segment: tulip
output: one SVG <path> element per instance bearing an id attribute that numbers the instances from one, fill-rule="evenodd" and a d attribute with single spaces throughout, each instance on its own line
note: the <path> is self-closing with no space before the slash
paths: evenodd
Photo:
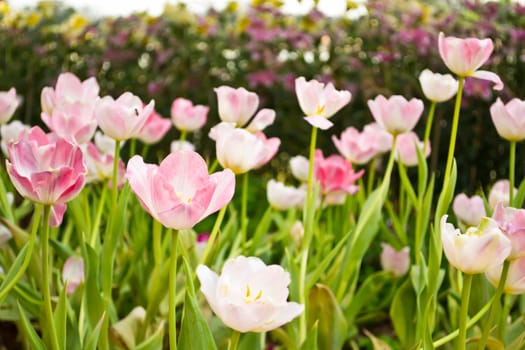
<path id="1" fill-rule="evenodd" d="M 224 122 L 234 123 L 236 127 L 243 127 L 253 115 L 257 109 L 259 102 L 259 98 L 256 93 L 251 92 L 242 87 L 236 89 L 226 86 L 221 86 L 213 90 L 217 93 L 218 103 L 218 111 L 220 119 Z"/>
<path id="2" fill-rule="evenodd" d="M 309 160 L 303 156 L 295 156 L 290 159 L 290 166 L 293 176 L 297 179 L 302 182 L 307 182 L 308 180 Z"/>
<path id="3" fill-rule="evenodd" d="M 298 207 L 303 205 L 306 197 L 306 192 L 304 188 L 298 188 L 287 186 L 280 182 L 271 179 L 267 184 L 267 199 L 273 209 L 280 210 L 287 210 L 294 207 Z"/>
<path id="4" fill-rule="evenodd" d="M 332 137 L 333 142 L 340 153 L 353 164 L 366 164 L 374 157 L 388 150 L 392 144 L 392 135 L 388 133 L 380 127 L 373 126 L 372 124 L 377 125 L 375 122 L 371 124 L 367 125 L 361 133 L 353 127 L 349 127 L 342 132 L 339 140 L 334 134 Z"/>
<path id="5" fill-rule="evenodd" d="M 305 77 L 300 77 L 295 80 L 295 89 L 300 107 L 305 115 L 305 120 L 310 124 L 315 127 L 325 130 L 333 126 L 332 122 L 327 120 L 351 101 L 351 92 L 343 90 L 340 91 L 336 90 L 332 83 L 324 84 L 316 80 L 306 81 Z"/>
<path id="6" fill-rule="evenodd" d="M 380 262 L 383 270 L 391 273 L 395 278 L 400 277 L 407 273 L 409 269 L 410 265 L 410 259 L 409 255 L 410 249 L 409 247 L 403 247 L 400 251 L 396 251 L 393 247 L 386 243 L 382 243 L 382 250 L 380 256 Z"/>
<path id="7" fill-rule="evenodd" d="M 171 127 L 171 120 L 161 117 L 156 111 L 152 110 L 144 125 L 136 137 L 141 141 L 146 144 L 153 144 L 157 143 L 164 137 Z"/>
<path id="8" fill-rule="evenodd" d="M 489 194 L 488 201 L 491 208 L 495 208 L 499 201 L 505 206 L 509 206 L 509 193 L 510 185 L 509 180 L 503 179 L 505 180 L 498 180 L 492 187 Z M 518 189 L 514 188 L 514 193 L 516 193 Z"/>
<path id="9" fill-rule="evenodd" d="M 480 224 L 481 220 L 486 214 L 484 205 L 483 200 L 480 196 L 476 195 L 469 198 L 466 194 L 462 193 L 456 196 L 453 202 L 453 211 L 459 221 L 469 226 L 477 226 Z"/>
<path id="10" fill-rule="evenodd" d="M 439 53 L 445 64 L 451 71 L 461 77 L 473 76 L 472 77 L 490 81 L 495 84 L 494 89 L 499 90 L 503 89 L 503 83 L 499 77 L 495 73 L 478 69 L 488 60 L 493 50 L 493 43 L 491 39 L 486 39 L 468 38 L 464 39 L 455 37 L 446 37 L 441 31 L 438 41 Z"/>
<path id="11" fill-rule="evenodd" d="M 388 100 L 383 95 L 379 95 L 373 100 L 369 100 L 368 103 L 369 108 L 376 122 L 384 128 L 385 130 L 394 135 L 405 133 L 412 130 L 417 123 L 423 111 L 424 107 L 422 101 L 414 98 L 408 101 L 402 96 L 398 95 L 391 96 Z"/>
<path id="12" fill-rule="evenodd" d="M 518 209 L 510 207 L 504 207 L 503 203 L 499 202 L 496 206 L 492 217 L 498 224 L 500 229 L 511 242 L 512 250 L 509 256 L 509 259 L 514 259 L 519 258 L 525 255 L 525 209 Z"/>
<path id="13" fill-rule="evenodd" d="M 93 143 L 89 142 L 84 149 L 84 155 L 88 171 L 86 178 L 86 182 L 96 182 L 112 181 L 114 157 L 112 153 L 102 153 Z M 125 183 L 125 166 L 122 160 L 119 159 L 118 166 L 118 175 L 117 173 L 118 181 L 117 186 L 120 187 Z M 111 182 L 110 182 L 110 186 L 112 186 Z"/>
<path id="14" fill-rule="evenodd" d="M 418 165 L 418 160 L 416 146 L 422 153 L 424 147 L 423 142 L 419 140 L 417 134 L 413 132 L 410 132 L 399 135 L 397 139 L 395 157 L 397 161 L 399 161 L 406 166 L 409 167 Z M 423 156 L 428 157 L 430 153 L 430 143 L 427 141 L 426 153 Z"/>
<path id="15" fill-rule="evenodd" d="M 46 134 L 38 127 L 33 127 L 27 132 L 23 132 L 18 141 L 8 145 L 9 158 L 6 162 L 7 170 L 13 184 L 21 195 L 35 202 L 43 204 L 62 204 L 72 199 L 80 192 L 84 185 L 86 172 L 82 150 L 77 146 L 53 134 Z"/>
<path id="16" fill-rule="evenodd" d="M 153 164 L 145 164 L 141 156 L 133 156 L 128 163 L 126 175 L 132 190 L 136 194 L 146 211 L 166 227 L 176 229 L 190 229 L 197 223 L 226 205 L 232 198 L 235 186 L 235 177 L 232 171 L 228 169 L 209 175 L 205 161 L 198 153 L 189 151 L 179 151 L 169 154 L 158 166 Z"/>
<path id="17" fill-rule="evenodd" d="M 84 283 L 85 280 L 84 265 L 83 259 L 81 257 L 71 256 L 65 261 L 62 272 L 62 279 L 64 283 L 67 283 L 66 292 L 68 295 L 73 293 L 77 289 L 80 284 Z"/>
<path id="18" fill-rule="evenodd" d="M 215 314 L 229 327 L 240 332 L 264 332 L 275 329 L 289 322 L 304 311 L 304 305 L 287 301 L 289 291 L 290 275 L 279 265 L 266 265 L 259 258 L 241 256 L 228 260 L 224 265 L 220 276 L 204 265 L 199 265 L 197 269 L 197 276 L 201 284 L 201 290 Z"/>
<path id="19" fill-rule="evenodd" d="M 0 124 L 4 124 L 8 122 L 12 117 L 16 109 L 20 105 L 21 101 L 19 97 L 17 97 L 16 90 L 15 88 L 11 88 L 8 92 L 0 92 Z"/>
<path id="20" fill-rule="evenodd" d="M 8 124 L 4 124 L 0 126 L 0 139 L 2 152 L 7 156 L 8 152 L 7 147 L 9 143 L 17 140 L 22 132 L 30 129 L 31 127 L 17 120 L 15 120 Z"/>
<path id="21" fill-rule="evenodd" d="M 433 102 L 439 103 L 440 102 L 444 102 L 450 99 L 457 93 L 459 84 L 457 80 L 453 76 L 449 74 L 443 74 L 434 73 L 428 69 L 424 69 L 419 76 L 419 80 L 424 94 L 427 99 Z"/>
<path id="22" fill-rule="evenodd" d="M 197 235 L 195 245 L 195 249 L 198 257 L 200 258 L 203 254 L 208 243 L 210 237 L 210 233 L 202 233 Z"/>
<path id="23" fill-rule="evenodd" d="M 190 142 L 187 141 L 173 140 L 170 145 L 170 149 L 171 153 L 175 152 L 176 151 L 195 151 L 195 146 Z"/>
<path id="24" fill-rule="evenodd" d="M 502 103 L 501 99 L 498 98 L 494 104 L 490 108 L 490 112 L 492 120 L 500 137 L 508 141 L 515 142 L 522 141 L 525 137 L 525 101 L 514 98 L 505 105 Z"/>
<path id="25" fill-rule="evenodd" d="M 171 120 L 176 128 L 181 131 L 190 132 L 198 130 L 202 128 L 206 122 L 209 107 L 201 105 L 195 105 L 189 100 L 182 98 L 176 98 L 171 105 Z"/>
<path id="26" fill-rule="evenodd" d="M 51 205 L 50 213 L 50 217 L 49 226 L 52 227 L 59 227 L 62 223 L 65 212 L 67 209 L 67 204 L 56 204 L 52 206 Z"/>
<path id="27" fill-rule="evenodd" d="M 98 130 L 95 134 L 94 138 L 94 142 L 97 148 L 101 153 L 106 154 L 114 155 L 115 151 L 115 147 L 116 141 L 112 138 L 106 135 L 99 131 Z M 121 140 L 120 144 L 121 148 L 125 143 L 125 142 Z"/>
<path id="28" fill-rule="evenodd" d="M 495 266 L 502 264 L 511 252 L 511 242 L 501 231 L 495 221 L 489 218 L 483 218 L 478 227 L 471 227 L 463 234 L 451 224 L 447 223 L 447 215 L 444 215 L 441 220 L 441 236 L 444 252 L 450 264 L 462 272 L 469 274 L 473 274 L 482 273 Z"/>
<path id="29" fill-rule="evenodd" d="M 514 295 L 521 294 L 525 293 L 525 256 L 517 259 L 511 260 L 509 263 L 509 267 L 503 290 L 504 293 Z M 485 275 L 492 285 L 496 287 L 499 285 L 502 272 L 503 268 L 502 264 L 490 268 L 486 271 Z"/>
<path id="30" fill-rule="evenodd" d="M 147 121 L 154 107 L 154 101 L 151 101 L 148 105 L 144 106 L 140 98 L 134 95 L 129 92 L 125 92 L 116 100 L 109 96 L 105 96 L 98 101 L 95 106 L 95 115 L 101 130 L 108 136 L 116 140 L 121 141 L 137 137 Z"/>

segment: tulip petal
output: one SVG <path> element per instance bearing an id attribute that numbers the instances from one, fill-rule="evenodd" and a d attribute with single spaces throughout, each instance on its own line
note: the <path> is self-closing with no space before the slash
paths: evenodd
<path id="1" fill-rule="evenodd" d="M 497 74 L 489 71 L 481 70 L 477 70 L 479 71 L 474 72 L 471 76 L 479 79 L 486 80 L 493 82 L 495 84 L 493 87 L 494 90 L 502 90 L 504 86 L 504 84 L 500 78 Z"/>
<path id="2" fill-rule="evenodd" d="M 307 116 L 309 117 L 304 117 L 304 118 L 309 124 L 322 130 L 326 130 L 332 127 L 333 123 L 326 118 L 319 116 Z"/>

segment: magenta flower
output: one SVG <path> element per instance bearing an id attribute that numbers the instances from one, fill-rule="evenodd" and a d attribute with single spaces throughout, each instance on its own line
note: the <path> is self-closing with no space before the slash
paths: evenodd
<path id="1" fill-rule="evenodd" d="M 325 130 L 333 126 L 333 123 L 327 119 L 331 117 L 347 104 L 351 101 L 351 93 L 345 90 L 337 91 L 332 83 L 324 84 L 316 80 L 306 81 L 305 77 L 300 77 L 295 80 L 295 89 L 299 104 L 305 116 L 305 120 L 310 124 L 315 127 Z"/>
<path id="2" fill-rule="evenodd" d="M 517 142 L 522 141 L 525 137 L 525 101 L 515 98 L 508 102 L 505 106 L 499 97 L 494 104 L 490 108 L 490 112 L 492 120 L 500 137 L 508 141 Z"/>
<path id="3" fill-rule="evenodd" d="M 368 106 L 376 122 L 384 128 L 385 130 L 394 135 L 405 133 L 412 130 L 419 120 L 424 108 L 423 102 L 419 99 L 413 98 L 408 102 L 403 96 L 397 95 L 392 96 L 388 99 L 381 95 L 379 95 L 373 100 L 368 100 Z"/>
<path id="4" fill-rule="evenodd" d="M 226 205 L 231 200 L 235 187 L 235 177 L 232 171 L 226 170 L 209 175 L 205 161 L 198 153 L 189 151 L 179 151 L 169 154 L 158 166 L 153 164 L 145 164 L 141 156 L 134 156 L 129 160 L 126 175 L 132 190 L 136 194 L 146 211 L 165 226 L 174 229 L 190 229 L 197 223 Z"/>
<path id="5" fill-rule="evenodd" d="M 8 145 L 9 158 L 6 162 L 7 171 L 17 191 L 23 196 L 35 202 L 49 205 L 65 203 L 73 198 L 81 191 L 85 182 L 86 170 L 82 150 L 77 146 L 53 134 L 46 134 L 38 127 L 33 127 L 27 132 L 22 133 L 19 140 Z"/>
<path id="6" fill-rule="evenodd" d="M 182 98 L 176 98 L 171 105 L 171 119 L 175 127 L 179 130 L 189 132 L 198 130 L 202 128 L 206 122 L 209 107 L 201 105 L 195 105 L 189 100 Z"/>
<path id="7" fill-rule="evenodd" d="M 21 101 L 17 96 L 15 88 L 11 88 L 8 92 L 0 92 L 0 124 L 4 124 L 8 122 L 12 117 L 16 109 L 19 105 Z"/>
<path id="8" fill-rule="evenodd" d="M 469 226 L 478 226 L 484 216 L 486 216 L 486 211 L 484 205 L 483 200 L 480 196 L 476 195 L 469 198 L 466 194 L 460 193 L 454 198 L 453 205 L 453 211 L 459 221 Z"/>
<path id="9" fill-rule="evenodd" d="M 508 259 L 515 259 L 525 255 L 525 209 L 518 209 L 510 207 L 505 207 L 501 202 L 496 205 L 492 218 L 497 222 L 500 229 L 511 242 L 512 249 Z"/>
<path id="10" fill-rule="evenodd" d="M 451 71 L 461 77 L 465 77 L 472 76 L 472 77 L 490 81 L 495 84 L 494 89 L 499 90 L 503 89 L 503 83 L 497 74 L 491 72 L 482 70 L 478 70 L 489 58 L 493 50 L 493 43 L 491 39 L 486 39 L 468 38 L 464 39 L 455 37 L 446 37 L 441 31 L 438 41 L 439 53 L 445 64 Z"/>
<path id="11" fill-rule="evenodd" d="M 170 120 L 163 117 L 154 110 L 152 110 L 144 125 L 136 137 L 141 141 L 146 144 L 153 144 L 157 143 L 164 138 L 166 134 L 170 129 L 172 124 Z"/>
<path id="12" fill-rule="evenodd" d="M 386 243 L 382 243 L 382 250 L 380 256 L 380 262 L 383 270 L 392 273 L 394 277 L 400 277 L 407 273 L 409 269 L 410 265 L 410 257 L 409 255 L 410 251 L 410 247 L 405 247 L 398 251 L 396 251 L 393 247 Z"/>
<path id="13" fill-rule="evenodd" d="M 424 147 L 423 142 L 419 140 L 419 138 L 416 133 L 411 131 L 411 132 L 404 133 L 399 135 L 396 145 L 395 159 L 400 162 L 404 165 L 408 167 L 415 166 L 418 164 L 418 160 L 416 146 L 422 153 Z M 430 143 L 431 142 L 427 141 L 426 151 L 423 157 L 428 157 L 430 154 Z"/>
<path id="14" fill-rule="evenodd" d="M 349 127 L 341 133 L 340 140 L 333 134 L 332 139 L 336 147 L 341 154 L 353 164 L 366 164 L 374 157 L 390 149 L 392 144 L 392 135 L 387 132 L 375 123 L 367 125 L 361 133 L 355 127 Z"/>

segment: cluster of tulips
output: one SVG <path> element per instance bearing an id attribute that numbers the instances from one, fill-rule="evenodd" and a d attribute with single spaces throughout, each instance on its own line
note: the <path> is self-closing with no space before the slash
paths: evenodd
<path id="1" fill-rule="evenodd" d="M 0 305 L 13 307 L 23 344 L 31 349 L 100 348 L 152 349 L 171 348 L 264 348 L 271 346 L 308 349 L 341 348 L 347 343 L 357 347 L 359 315 L 389 308 L 397 344 L 405 348 L 434 348 L 456 340 L 456 349 L 464 349 L 469 341 L 482 350 L 488 342 L 520 348 L 525 329 L 511 314 L 515 299 L 507 299 L 501 308 L 502 295 L 525 293 L 525 209 L 519 209 L 525 197 L 525 186 L 515 189 L 515 144 L 525 138 L 525 102 L 515 99 L 505 105 L 499 98 L 489 110 L 499 135 L 511 143 L 509 178 L 494 185 L 488 197 L 457 195 L 451 207 L 459 229 L 446 220 L 455 190 L 456 166 L 453 160 L 463 84 L 466 76 L 492 81 L 497 91 L 504 85 L 496 74 L 478 69 L 490 58 L 493 48 L 491 39 L 445 37 L 441 32 L 438 45 L 443 62 L 459 78 L 423 71 L 419 77 L 423 92 L 431 102 L 423 141 L 412 130 L 423 114 L 423 100 L 378 96 L 367 103 L 375 121 L 360 131 L 352 127 L 332 139 L 340 154 L 326 157 L 316 146 L 318 130 L 327 130 L 333 125 L 330 118 L 351 101 L 351 93 L 314 80 L 296 79 L 295 86 L 299 107 L 312 129 L 309 155 L 291 157 L 290 166 L 296 187 L 274 178 L 267 182 L 268 208 L 262 217 L 248 218 L 249 172 L 267 164 L 277 153 L 281 141 L 262 132 L 277 118 L 273 109 L 259 109 L 258 95 L 245 89 L 222 86 L 215 89 L 221 122 L 209 130 L 209 137 L 216 142 L 216 160 L 208 164 L 187 140 L 189 134 L 204 127 L 209 109 L 178 97 L 173 101 L 170 120 L 155 113 L 153 100 L 146 104 L 129 91 L 116 98 L 99 96 L 99 87 L 94 77 L 83 81 L 70 73 L 61 73 L 54 87 L 45 87 L 41 93 L 42 120 L 50 132 L 15 121 L 9 122 L 21 100 L 13 89 L 0 95 L 1 140 L 9 183 L 3 173 L 0 189 L 2 221 L 0 263 Z M 428 174 L 425 158 L 431 153 L 429 138 L 436 104 L 450 99 L 456 97 L 447 163 L 438 200 L 433 202 L 435 177 Z M 157 164 L 146 163 L 147 145 L 160 141 L 174 124 L 181 137 L 172 143 L 170 153 Z M 361 266 L 379 234 L 383 242 L 379 260 L 382 270 L 362 276 Z M 473 282 L 493 295 L 477 310 L 469 300 Z M 389 200 L 395 160 L 402 185 L 396 201 Z M 210 233 L 194 232 L 197 224 L 218 211 Z M 378 335 L 364 331 L 376 348 L 389 347 Z M 239 179 L 241 192 L 240 211 L 231 203 Z M 120 158 L 123 143 L 129 142 L 130 157 L 126 165 Z M 446 275 L 450 291 L 444 304 L 440 295 Z M 417 167 L 417 184 L 412 184 L 406 167 Z M 232 331 L 224 332 L 209 309 Z M 473 275 L 484 273 L 495 289 Z M 385 168 L 379 162 L 385 152 L 391 152 Z M 63 263 L 61 278 L 57 278 L 55 262 Z M 197 281 L 208 307 L 193 286 Z M 136 151 L 136 139 L 142 143 L 141 156 Z M 448 320 L 443 322 L 443 308 L 448 308 Z M 440 262 L 443 250 L 449 263 Z M 14 198 L 13 188 L 24 198 Z M 213 172 L 219 164 L 225 170 Z"/>

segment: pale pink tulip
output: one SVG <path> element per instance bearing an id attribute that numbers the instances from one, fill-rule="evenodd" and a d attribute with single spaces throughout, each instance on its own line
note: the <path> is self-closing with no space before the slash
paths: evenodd
<path id="1" fill-rule="evenodd" d="M 525 139 L 525 101 L 514 98 L 505 105 L 503 103 L 499 97 L 494 104 L 490 108 L 490 112 L 492 120 L 500 137 L 508 141 L 518 142 Z"/>
<path id="2" fill-rule="evenodd" d="M 195 147 L 192 143 L 185 140 L 183 141 L 177 140 L 175 140 L 171 142 L 170 146 L 170 150 L 172 153 L 176 151 L 195 151 Z"/>
<path id="3" fill-rule="evenodd" d="M 12 88 L 6 92 L 0 90 L 0 124 L 4 124 L 8 122 L 12 117 L 17 108 L 21 102 L 21 99 L 17 96 L 15 88 Z"/>
<path id="4" fill-rule="evenodd" d="M 193 105 L 192 101 L 182 98 L 176 98 L 171 105 L 171 120 L 176 128 L 181 131 L 192 132 L 201 129 L 206 122 L 209 109 L 209 107 L 201 105 Z"/>
<path id="5" fill-rule="evenodd" d="M 138 197 L 142 205 L 152 216 L 166 227 L 176 229 L 190 229 L 197 223 L 226 205 L 232 198 L 235 187 L 235 176 L 229 169 L 209 175 L 205 161 L 198 153 L 189 151 L 179 151 L 169 154 L 158 166 L 153 164 L 145 164 L 141 156 L 134 156 L 129 160 L 126 174 L 132 190 Z"/>
<path id="6" fill-rule="evenodd" d="M 465 193 L 459 193 L 455 198 L 453 202 L 453 211 L 457 219 L 461 222 L 468 226 L 478 226 L 480 223 L 482 218 L 486 216 L 486 211 L 484 205 L 483 199 L 478 195 L 474 195 L 469 198 Z"/>
<path id="7" fill-rule="evenodd" d="M 437 103 L 446 101 L 450 99 L 457 93 L 459 84 L 457 80 L 453 76 L 449 74 L 444 74 L 434 73 L 428 69 L 424 69 L 419 76 L 419 81 L 421 85 L 424 94 L 426 98 L 432 101 Z"/>
<path id="8" fill-rule="evenodd" d="M 500 229 L 511 242 L 512 250 L 509 259 L 514 259 L 525 256 L 525 209 L 518 209 L 510 207 L 505 207 L 501 202 L 496 205 L 492 218 L 498 223 Z"/>
<path id="9" fill-rule="evenodd" d="M 404 275 L 408 272 L 410 265 L 410 257 L 409 255 L 410 251 L 410 247 L 405 247 L 398 251 L 393 248 L 393 247 L 386 243 L 382 243 L 382 250 L 380 256 L 380 262 L 383 270 L 391 273 L 395 277 L 400 277 Z"/>
<path id="10" fill-rule="evenodd" d="M 304 203 L 306 196 L 306 190 L 303 188 L 298 188 L 290 186 L 287 186 L 281 182 L 276 181 L 272 179 L 267 182 L 267 199 L 273 209 L 280 210 L 287 210 L 296 207 L 302 207 Z"/>
<path id="11" fill-rule="evenodd" d="M 13 142 L 8 145 L 9 158 L 6 162 L 7 171 L 15 187 L 21 195 L 35 202 L 45 204 L 61 204 L 73 199 L 82 189 L 85 182 L 86 168 L 82 152 L 79 146 L 72 144 L 64 139 L 58 137 L 54 134 L 46 134 L 38 127 L 34 127 L 27 132 L 23 132 L 17 142 Z"/>
<path id="12" fill-rule="evenodd" d="M 397 95 L 392 96 L 388 99 L 381 95 L 379 95 L 373 100 L 368 100 L 368 106 L 376 122 L 384 128 L 385 130 L 394 135 L 405 133 L 412 130 L 419 120 L 424 108 L 423 103 L 420 99 L 413 98 L 408 102 L 403 96 Z"/>
<path id="13" fill-rule="evenodd" d="M 146 144 L 153 144 L 157 143 L 163 139 L 166 134 L 170 129 L 172 124 L 170 120 L 163 117 L 154 110 L 152 110 L 144 125 L 137 136 L 139 140 Z"/>
<path id="14" fill-rule="evenodd" d="M 489 193 L 488 201 L 490 206 L 493 210 L 500 201 L 505 206 L 509 206 L 509 195 L 510 183 L 508 179 L 503 179 L 497 181 L 492 187 Z M 514 188 L 514 193 L 516 193 L 518 189 Z"/>
<path id="15" fill-rule="evenodd" d="M 354 164 L 366 164 L 373 158 L 391 148 L 393 136 L 375 123 L 373 123 L 366 126 L 361 133 L 355 127 L 349 127 L 341 133 L 340 140 L 333 134 L 332 139 L 339 152 L 347 159 Z"/>
<path id="16" fill-rule="evenodd" d="M 200 289 L 206 298 L 211 308 L 220 319 L 229 327 L 240 332 L 266 332 L 277 328 L 289 322 L 304 311 L 304 305 L 286 301 L 289 293 L 290 276 L 280 265 L 266 265 L 259 258 L 240 256 L 229 260 L 224 265 L 220 277 L 206 266 L 200 264 L 197 268 L 197 276 L 201 285 Z"/>
<path id="17" fill-rule="evenodd" d="M 276 114 L 274 110 L 265 108 L 260 110 L 251 121 L 246 128 L 249 132 L 255 133 L 259 132 L 263 130 L 268 126 L 274 123 L 275 118 Z"/>
<path id="18" fill-rule="evenodd" d="M 517 259 L 511 260 L 509 263 L 509 268 L 503 291 L 506 294 L 514 295 L 521 294 L 525 293 L 525 256 Z M 503 265 L 501 264 L 491 268 L 486 271 L 485 275 L 494 287 L 498 286 L 500 281 Z"/>
<path id="19" fill-rule="evenodd" d="M 424 147 L 423 142 L 419 140 L 419 138 L 416 133 L 411 131 L 411 132 L 400 134 L 397 139 L 395 157 L 396 160 L 401 162 L 404 166 L 410 167 L 418 165 L 418 160 L 416 146 L 422 153 Z M 424 155 L 425 158 L 429 156 L 431 151 L 430 147 L 430 143 L 431 142 L 427 141 L 426 153 Z"/>
<path id="20" fill-rule="evenodd" d="M 455 37 L 446 37 L 441 31 L 438 40 L 439 53 L 445 64 L 451 71 L 461 77 L 471 76 L 477 78 L 490 81 L 495 84 L 494 89 L 499 90 L 503 89 L 503 83 L 497 74 L 491 72 L 482 70 L 478 70 L 489 58 L 493 50 L 493 43 L 491 39 L 486 39 L 468 38 L 464 39 Z"/>
<path id="21" fill-rule="evenodd" d="M 302 156 L 298 155 L 300 156 L 295 156 L 290 159 L 290 165 L 291 171 L 294 177 L 300 181 L 303 182 L 307 182 L 308 180 L 309 165 L 309 161 L 306 157 Z"/>
<path id="22" fill-rule="evenodd" d="M 154 107 L 153 99 L 148 105 L 144 106 L 140 98 L 134 95 L 129 92 L 125 92 L 116 100 L 109 96 L 105 96 L 98 101 L 95 106 L 95 115 L 101 130 L 108 136 L 116 140 L 121 141 L 137 137 L 147 121 Z"/>
<path id="23" fill-rule="evenodd" d="M 450 264 L 462 272 L 469 274 L 473 274 L 482 273 L 495 266 L 502 264 L 504 260 L 508 257 L 511 251 L 511 243 L 507 237 L 502 233 L 495 221 L 489 218 L 484 217 L 478 227 L 471 227 L 463 234 L 451 224 L 447 223 L 447 215 L 444 215 L 441 220 L 441 236 L 444 252 Z"/>
<path id="24" fill-rule="evenodd" d="M 98 130 L 95 134 L 94 138 L 94 142 L 97 148 L 101 153 L 114 155 L 116 142 L 114 139 L 106 135 L 99 131 Z M 125 143 L 125 141 L 121 141 L 120 144 L 121 148 Z"/>
<path id="25" fill-rule="evenodd" d="M 100 182 L 109 181 L 110 188 L 112 185 L 113 169 L 114 157 L 112 153 L 102 153 L 91 141 L 83 149 L 84 151 L 84 155 L 88 172 L 87 173 L 86 180 L 88 183 L 93 182 Z M 117 186 L 120 187 L 125 183 L 125 175 L 126 169 L 123 161 L 119 158 L 117 176 L 118 182 Z"/>
<path id="26" fill-rule="evenodd" d="M 7 147 L 9 143 L 18 140 L 20 134 L 24 131 L 28 131 L 31 127 L 17 120 L 15 120 L 8 124 L 4 124 L 0 126 L 0 134 L 1 140 L 0 140 L 2 152 L 8 157 L 8 152 Z"/>
<path id="27" fill-rule="evenodd" d="M 300 107 L 305 115 L 306 121 L 313 126 L 325 130 L 333 126 L 332 122 L 327 119 L 331 117 L 351 101 L 351 92 L 344 90 L 336 90 L 332 83 L 324 84 L 316 80 L 306 81 L 305 77 L 300 77 L 295 80 L 295 89 Z"/>
<path id="28" fill-rule="evenodd" d="M 245 125 L 254 114 L 258 107 L 259 102 L 259 98 L 256 93 L 249 91 L 242 87 L 235 89 L 228 86 L 221 86 L 213 90 L 217 93 L 218 105 L 218 112 L 220 118 L 223 122 L 234 123 L 236 127 L 241 127 Z"/>
<path id="29" fill-rule="evenodd" d="M 82 258 L 75 256 L 70 256 L 64 264 L 62 272 L 62 279 L 64 284 L 67 283 L 66 292 L 68 295 L 73 293 L 77 289 L 80 284 L 84 283 L 85 279 L 84 266 L 84 262 Z"/>

